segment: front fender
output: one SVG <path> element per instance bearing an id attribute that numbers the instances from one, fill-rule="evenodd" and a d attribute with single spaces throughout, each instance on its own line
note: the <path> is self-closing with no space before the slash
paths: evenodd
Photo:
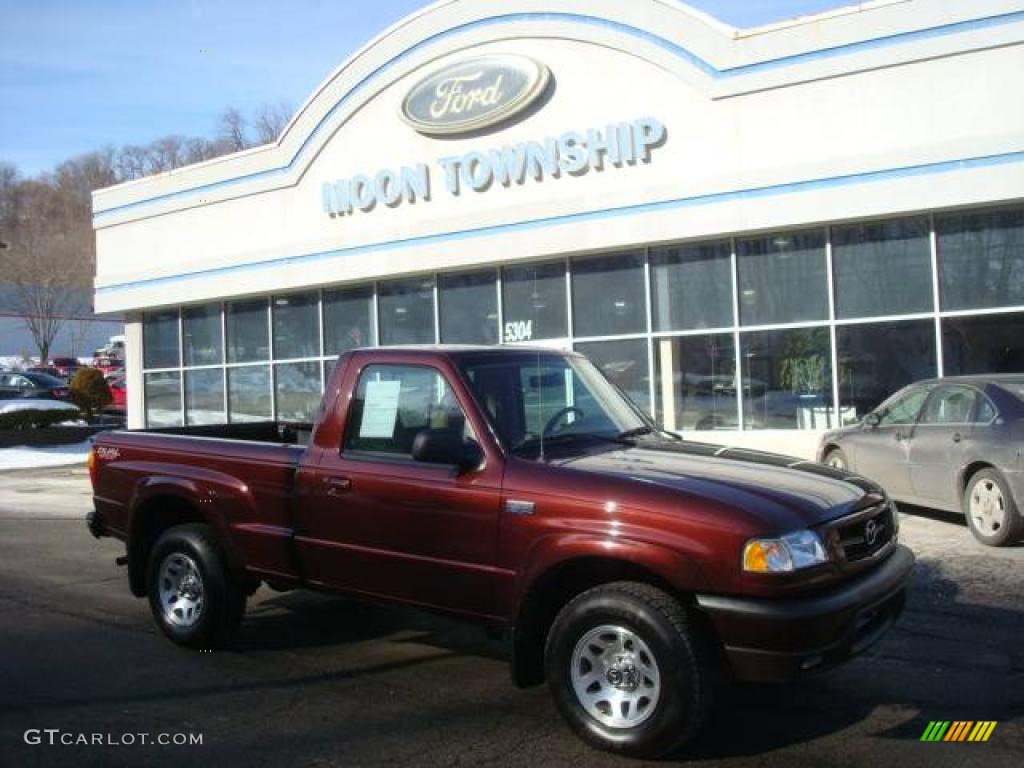
<path id="1" fill-rule="evenodd" d="M 595 558 L 606 561 L 619 561 L 652 573 L 678 592 L 707 591 L 708 581 L 699 563 L 703 552 L 683 552 L 667 546 L 641 540 L 589 533 L 563 533 L 547 536 L 536 543 L 530 553 L 525 566 L 518 573 L 514 597 L 516 606 L 521 606 L 529 591 L 544 575 L 573 561 Z"/>

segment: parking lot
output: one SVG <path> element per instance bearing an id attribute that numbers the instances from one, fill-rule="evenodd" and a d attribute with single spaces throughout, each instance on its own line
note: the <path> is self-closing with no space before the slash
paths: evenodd
<path id="1" fill-rule="evenodd" d="M 146 603 L 129 596 L 124 571 L 113 562 L 124 550 L 115 540 L 95 541 L 81 522 L 90 500 L 84 469 L 0 473 L 0 766 L 223 764 L 226 759 L 250 765 L 524 765 L 630 765 L 626 761 L 588 750 L 564 728 L 543 688 L 519 691 L 510 684 L 503 643 L 478 629 L 401 609 L 363 606 L 334 597 L 302 593 L 278 594 L 262 588 L 252 600 L 236 650 L 210 653 L 187 652 L 168 643 L 153 626 Z M 880 646 L 838 671 L 789 688 L 736 686 L 725 691 L 710 728 L 684 758 L 701 766 L 1021 765 L 1024 751 L 1024 546 L 994 551 L 977 544 L 957 517 L 907 510 L 900 535 L 920 558 L 908 612 Z M 202 745 L 70 745 L 26 744 L 25 731 L 52 729 L 125 741 L 124 734 L 202 734 Z M 998 720 L 988 743 L 920 743 L 921 734 L 931 720 Z"/>

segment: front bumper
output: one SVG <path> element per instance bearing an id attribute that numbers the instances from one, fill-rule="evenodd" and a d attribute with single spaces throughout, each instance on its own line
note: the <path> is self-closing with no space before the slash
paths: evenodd
<path id="1" fill-rule="evenodd" d="M 697 605 L 709 617 L 725 647 L 725 651 L 736 678 L 750 681 L 785 681 L 832 667 L 862 652 L 876 642 L 902 613 L 907 588 L 916 560 L 909 548 L 899 545 L 883 563 L 869 572 L 830 591 L 809 597 L 779 600 L 738 598 L 726 596 L 697 595 Z"/>

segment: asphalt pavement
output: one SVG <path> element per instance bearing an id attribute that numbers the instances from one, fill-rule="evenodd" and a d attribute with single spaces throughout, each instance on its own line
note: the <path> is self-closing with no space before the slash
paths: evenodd
<path id="1" fill-rule="evenodd" d="M 251 601 L 236 649 L 202 654 L 172 646 L 153 626 L 147 604 L 128 593 L 125 572 L 113 562 L 124 550 L 117 541 L 92 539 L 81 521 L 90 501 L 83 469 L 0 474 L 0 766 L 212 765 L 217 766 L 630 766 L 638 763 L 594 752 L 577 741 L 559 719 L 543 687 L 520 692 L 510 684 L 504 643 L 477 628 L 403 609 L 363 605 L 335 597 L 301 592 L 279 594 L 262 588 Z M 881 645 L 839 670 L 794 686 L 733 686 L 724 691 L 709 728 L 681 759 L 698 766 L 1020 766 L 1024 755 L 1024 547 L 993 551 L 975 543 L 955 515 L 904 514 L 901 537 L 918 553 L 919 564 L 907 613 Z M 987 743 L 921 743 L 920 737 L 931 720 L 998 722 Z M 160 744 L 148 742 L 200 737 L 201 744 Z"/>

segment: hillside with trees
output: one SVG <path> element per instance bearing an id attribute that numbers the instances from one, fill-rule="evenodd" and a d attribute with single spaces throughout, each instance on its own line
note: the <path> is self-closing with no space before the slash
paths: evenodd
<path id="1" fill-rule="evenodd" d="M 69 320 L 92 315 L 91 299 L 95 262 L 95 239 L 92 227 L 91 192 L 96 189 L 159 173 L 275 141 L 290 118 L 291 111 L 285 104 L 265 105 L 248 116 L 231 107 L 220 115 L 214 138 L 168 135 L 146 144 L 103 148 L 63 161 L 51 171 L 29 179 L 22 176 L 16 166 L 0 159 L 0 295 L 3 313 L 21 318 L 30 334 L 41 362 L 51 357 L 54 339 Z"/>

